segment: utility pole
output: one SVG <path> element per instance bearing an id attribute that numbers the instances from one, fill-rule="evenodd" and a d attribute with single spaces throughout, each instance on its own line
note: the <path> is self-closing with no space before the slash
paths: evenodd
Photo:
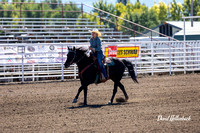
<path id="1" fill-rule="evenodd" d="M 193 0 L 191 0 L 191 16 L 193 16 Z M 191 27 L 193 27 L 193 18 L 191 18 Z"/>

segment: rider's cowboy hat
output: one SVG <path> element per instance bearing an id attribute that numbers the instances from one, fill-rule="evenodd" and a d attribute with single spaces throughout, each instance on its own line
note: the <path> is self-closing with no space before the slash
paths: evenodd
<path id="1" fill-rule="evenodd" d="M 97 34 L 98 37 L 102 36 L 101 35 L 101 31 L 100 33 L 98 29 L 92 29 L 94 30 L 89 30 L 89 32 L 93 33 L 93 32 Z"/>

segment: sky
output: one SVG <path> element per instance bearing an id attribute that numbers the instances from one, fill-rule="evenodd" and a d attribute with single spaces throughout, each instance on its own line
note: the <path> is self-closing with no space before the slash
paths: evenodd
<path id="1" fill-rule="evenodd" d="M 146 6 L 151 7 L 154 5 L 154 1 L 155 1 L 158 5 L 159 1 L 162 1 L 166 3 L 166 4 L 171 2 L 174 0 L 141 0 L 140 1 L 143 5 L 143 2 Z M 81 3 L 91 5 L 92 7 L 92 3 L 97 2 L 95 1 L 100 1 L 98 0 L 63 0 L 63 2 L 67 2 L 66 3 L 70 1 L 77 3 Z M 107 3 L 111 3 L 116 4 L 116 1 L 118 0 L 107 0 Z M 184 0 L 176 0 L 176 2 L 179 2 L 183 4 L 184 2 Z M 130 0 L 131 3 L 134 3 L 138 0 Z"/>

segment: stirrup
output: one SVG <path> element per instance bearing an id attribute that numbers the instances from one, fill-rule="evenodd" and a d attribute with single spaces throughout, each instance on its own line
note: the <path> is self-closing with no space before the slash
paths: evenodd
<path id="1" fill-rule="evenodd" d="M 107 78 L 109 77 L 105 78 L 102 72 L 101 74 L 101 82 L 105 82 L 109 79 Z"/>

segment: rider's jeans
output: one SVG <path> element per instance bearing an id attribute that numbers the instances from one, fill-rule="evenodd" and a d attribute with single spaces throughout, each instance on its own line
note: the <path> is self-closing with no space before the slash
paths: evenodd
<path id="1" fill-rule="evenodd" d="M 102 73 L 103 73 L 104 77 L 107 78 L 105 67 L 102 62 L 103 58 L 103 54 L 99 53 L 97 53 L 97 55 L 98 63 Z"/>

